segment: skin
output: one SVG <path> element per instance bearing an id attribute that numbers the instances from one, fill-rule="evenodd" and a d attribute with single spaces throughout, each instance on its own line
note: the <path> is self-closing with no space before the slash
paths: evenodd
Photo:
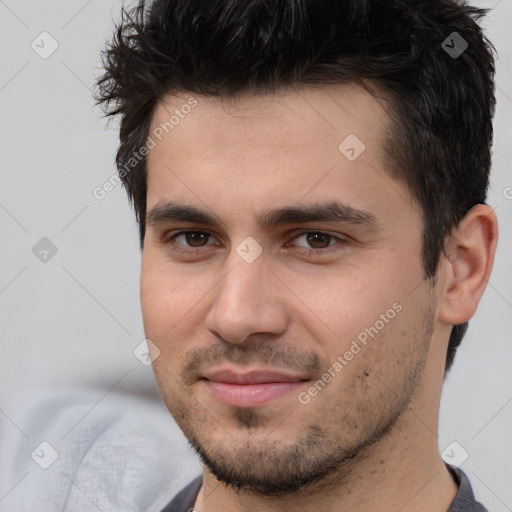
<path id="1" fill-rule="evenodd" d="M 168 201 L 195 206 L 215 217 L 216 225 L 171 220 L 148 223 L 142 259 L 141 301 L 146 335 L 160 352 L 153 350 L 153 368 L 164 403 L 205 462 L 202 488 L 194 508 L 201 512 L 266 511 L 446 511 L 458 488 L 440 457 L 437 436 L 438 414 L 450 326 L 467 320 L 474 314 L 492 268 L 497 236 L 497 220 L 492 210 L 484 205 L 475 206 L 446 240 L 446 255 L 442 255 L 435 281 L 425 280 L 421 254 L 422 212 L 405 185 L 391 177 L 382 148 L 391 121 L 382 105 L 355 83 L 282 91 L 274 95 L 246 96 L 231 100 L 195 96 L 198 105 L 153 148 L 148 157 L 148 213 Z M 243 372 L 249 369 L 279 369 L 304 379 L 294 390 L 265 405 L 253 407 L 228 406 L 215 398 L 202 378 L 208 370 L 228 365 Z M 343 222 L 319 221 L 263 227 L 256 221 L 263 212 L 284 206 L 303 206 L 336 200 L 371 214 L 376 221 L 372 226 Z M 398 302 L 402 309 L 305 405 L 298 400 L 351 346 L 353 341 Z M 155 129 L 190 97 L 168 96 L 154 111 L 151 130 Z M 349 161 L 337 147 L 350 134 L 356 134 L 367 148 L 355 161 Z M 263 252 L 250 264 L 236 250 L 249 236 L 256 240 Z M 208 233 L 191 237 L 173 235 L 185 230 Z M 306 234 L 320 232 L 333 236 L 312 239 Z"/>

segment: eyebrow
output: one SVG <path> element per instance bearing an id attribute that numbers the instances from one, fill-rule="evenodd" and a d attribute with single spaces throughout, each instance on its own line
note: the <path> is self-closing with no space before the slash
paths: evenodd
<path id="1" fill-rule="evenodd" d="M 267 211 L 257 217 L 257 223 L 261 228 L 266 229 L 287 224 L 299 224 L 313 222 L 334 222 L 376 229 L 379 225 L 377 218 L 370 212 L 358 209 L 339 201 L 332 201 L 325 203 L 316 203 L 308 205 L 284 207 Z M 147 213 L 146 224 L 150 226 L 174 222 L 190 223 L 213 227 L 221 227 L 226 229 L 226 224 L 216 216 L 196 206 L 169 201 L 160 201 Z"/>

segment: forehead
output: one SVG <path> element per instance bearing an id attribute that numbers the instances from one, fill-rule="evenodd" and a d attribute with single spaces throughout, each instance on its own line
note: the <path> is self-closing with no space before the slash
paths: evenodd
<path id="1" fill-rule="evenodd" d="M 255 214 L 271 204 L 276 207 L 301 202 L 314 202 L 339 199 L 357 208 L 371 211 L 371 207 L 385 208 L 386 195 L 400 195 L 392 199 L 411 204 L 411 199 L 404 186 L 394 181 L 386 170 L 384 146 L 391 120 L 386 110 L 387 104 L 357 85 L 351 83 L 280 91 L 275 94 L 246 95 L 235 98 L 216 98 L 185 94 L 168 96 L 155 107 L 149 135 L 155 143 L 148 156 L 148 210 L 157 203 L 170 199 L 206 207 L 218 212 L 236 211 L 242 216 L 251 210 Z"/>
<path id="2" fill-rule="evenodd" d="M 272 94 L 246 94 L 235 97 L 208 97 L 184 94 L 166 96 L 156 106 L 152 119 L 150 133 L 156 132 L 157 138 L 172 143 L 170 139 L 179 137 L 179 143 L 194 145 L 196 151 L 206 152 L 215 146 L 217 155 L 227 146 L 240 146 L 240 152 L 248 152 L 248 144 L 254 145 L 275 146 L 276 142 L 286 142 L 287 147 L 294 146 L 303 150 L 314 149 L 316 144 L 337 149 L 340 142 L 352 133 L 374 151 L 379 148 L 384 131 L 390 122 L 386 109 L 385 100 L 376 97 L 354 83 L 280 89 Z M 305 139 L 308 144 L 304 146 Z"/>

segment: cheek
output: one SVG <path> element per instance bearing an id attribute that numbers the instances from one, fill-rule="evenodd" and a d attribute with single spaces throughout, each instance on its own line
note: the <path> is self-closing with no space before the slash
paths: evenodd
<path id="1" fill-rule="evenodd" d="M 343 364 L 347 366 L 345 374 L 359 373 L 365 368 L 372 368 L 383 363 L 411 358 L 411 350 L 414 353 L 413 340 L 418 338 L 423 324 L 424 304 L 419 303 L 422 287 L 417 288 L 416 292 L 411 294 L 411 289 L 418 286 L 417 269 L 409 273 L 391 271 L 388 267 L 387 272 L 362 272 L 354 271 L 317 282 L 318 287 L 302 286 L 304 300 L 315 314 L 308 313 L 306 327 L 312 339 L 316 339 L 325 359 L 332 364 L 341 356 Z"/>
<path id="2" fill-rule="evenodd" d="M 193 305 L 199 300 L 201 290 L 188 279 L 184 278 L 177 269 L 173 269 L 167 264 L 163 263 L 155 264 L 151 262 L 150 255 L 143 255 L 140 284 L 140 299 L 145 330 L 147 338 L 163 341 L 163 339 L 171 335 L 173 327 L 189 315 L 193 314 Z"/>
<path id="3" fill-rule="evenodd" d="M 183 269 L 183 266 L 173 265 L 157 252 L 148 251 L 143 257 L 140 284 L 140 296 L 145 336 L 155 344 L 161 352 L 153 367 L 157 381 L 166 382 L 172 387 L 175 380 L 169 377 L 169 373 L 178 376 L 186 353 L 193 347 L 203 344 L 206 338 L 205 319 L 209 311 L 215 291 L 215 284 L 219 281 L 218 272 L 195 269 Z"/>
<path id="4" fill-rule="evenodd" d="M 354 272 L 330 276 L 324 280 L 315 282 L 315 286 L 310 282 L 297 283 L 296 294 L 310 307 L 309 320 L 309 328 L 319 332 L 327 333 L 329 339 L 335 340 L 333 349 L 341 349 L 366 328 L 371 326 L 380 319 L 380 315 L 386 313 L 399 298 L 399 294 L 386 282 L 377 283 L 372 279 L 359 273 Z M 393 315 L 393 310 L 389 316 Z"/>

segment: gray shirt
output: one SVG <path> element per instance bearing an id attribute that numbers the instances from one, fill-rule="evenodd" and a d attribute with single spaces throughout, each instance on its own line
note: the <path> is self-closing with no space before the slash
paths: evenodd
<path id="1" fill-rule="evenodd" d="M 447 467 L 454 478 L 458 486 L 458 491 L 447 512 L 489 512 L 484 506 L 475 500 L 471 484 L 463 471 L 453 466 L 447 465 Z M 202 476 L 199 476 L 191 482 L 174 497 L 173 500 L 160 512 L 190 512 L 194 510 L 194 505 L 198 494 L 202 484 Z"/>

